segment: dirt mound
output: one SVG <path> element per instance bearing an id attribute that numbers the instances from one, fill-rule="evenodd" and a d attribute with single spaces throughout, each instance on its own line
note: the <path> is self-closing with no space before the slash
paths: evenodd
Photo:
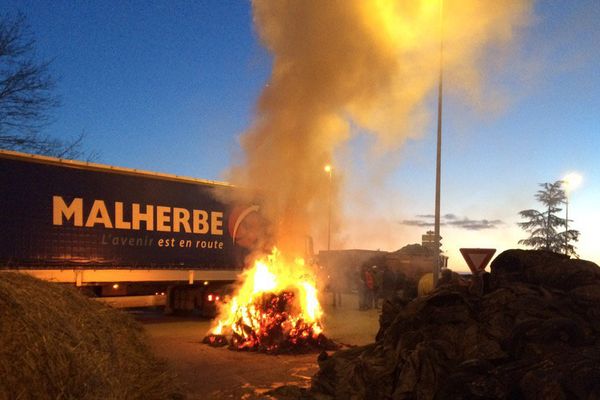
<path id="1" fill-rule="evenodd" d="M 145 342 L 142 328 L 126 314 L 86 298 L 73 288 L 41 281 L 22 274 L 2 272 L 0 276 L 0 378 L 0 399 L 171 399 L 180 397 L 172 373 L 151 354 Z"/>
<path id="2" fill-rule="evenodd" d="M 510 250 L 499 255 L 491 265 L 491 271 L 477 290 L 450 284 L 440 287 L 431 294 L 408 303 L 386 302 L 381 317 L 381 327 L 377 342 L 366 346 L 338 352 L 330 356 L 322 354 L 319 360 L 320 369 L 313 379 L 311 391 L 304 392 L 297 398 L 342 399 L 600 399 L 600 268 L 595 264 L 540 251 Z"/>

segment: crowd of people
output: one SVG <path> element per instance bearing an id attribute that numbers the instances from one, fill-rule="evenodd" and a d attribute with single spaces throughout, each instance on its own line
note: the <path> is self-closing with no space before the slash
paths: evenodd
<path id="1" fill-rule="evenodd" d="M 398 296 L 408 300 L 421 295 L 425 295 L 433 290 L 432 273 L 424 275 L 420 281 L 409 278 L 401 272 L 392 270 L 387 264 L 373 265 L 366 263 L 356 269 L 353 276 L 348 275 L 348 280 L 337 277 L 329 276 L 328 289 L 332 294 L 332 306 L 337 307 L 342 306 L 342 291 L 356 289 L 358 296 L 358 307 L 361 311 L 381 308 L 384 302 Z M 444 268 L 437 283 L 437 287 L 445 285 L 455 285 L 467 288 L 472 293 L 483 293 L 489 285 L 489 273 L 476 274 L 468 280 L 449 269 Z M 428 287 L 424 289 L 420 287 L 424 283 Z M 427 282 L 423 282 L 426 278 L 431 278 Z"/>
<path id="2" fill-rule="evenodd" d="M 381 266 L 373 265 L 372 266 L 364 265 L 357 270 L 357 282 L 359 302 L 359 310 L 366 310 L 374 308 L 380 308 L 384 300 L 391 300 L 399 291 L 405 289 L 405 279 L 399 274 L 393 271 L 386 265 Z"/>

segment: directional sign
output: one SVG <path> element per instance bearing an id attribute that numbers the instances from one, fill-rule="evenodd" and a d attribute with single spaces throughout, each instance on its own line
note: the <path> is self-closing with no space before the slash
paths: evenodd
<path id="1" fill-rule="evenodd" d="M 475 274 L 480 272 L 484 270 L 489 262 L 496 251 L 496 249 L 484 248 L 460 248 L 460 251 L 472 272 Z"/>

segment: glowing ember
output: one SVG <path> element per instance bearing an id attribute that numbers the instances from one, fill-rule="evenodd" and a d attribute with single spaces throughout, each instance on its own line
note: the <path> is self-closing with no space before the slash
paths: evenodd
<path id="1" fill-rule="evenodd" d="M 253 267 L 244 273 L 242 285 L 236 294 L 221 312 L 216 325 L 211 330 L 204 342 L 215 346 L 226 345 L 226 337 L 230 337 L 230 348 L 241 350 L 255 350 L 269 352 L 275 352 L 316 348 L 331 348 L 335 345 L 323 336 L 322 331 L 321 319 L 323 312 L 317 297 L 314 276 L 304 264 L 303 260 L 298 259 L 289 265 L 282 260 L 278 251 L 274 249 L 273 253 L 265 259 L 257 260 Z"/>

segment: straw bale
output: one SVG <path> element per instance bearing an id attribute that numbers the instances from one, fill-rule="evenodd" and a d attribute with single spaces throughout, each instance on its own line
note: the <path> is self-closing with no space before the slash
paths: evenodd
<path id="1" fill-rule="evenodd" d="M 0 377 L 0 399 L 172 399 L 181 397 L 174 375 L 163 362 L 157 359 L 150 353 L 141 326 L 128 315 L 87 298 L 73 287 L 39 280 L 24 274 L 1 272 L 0 277 Z"/>

